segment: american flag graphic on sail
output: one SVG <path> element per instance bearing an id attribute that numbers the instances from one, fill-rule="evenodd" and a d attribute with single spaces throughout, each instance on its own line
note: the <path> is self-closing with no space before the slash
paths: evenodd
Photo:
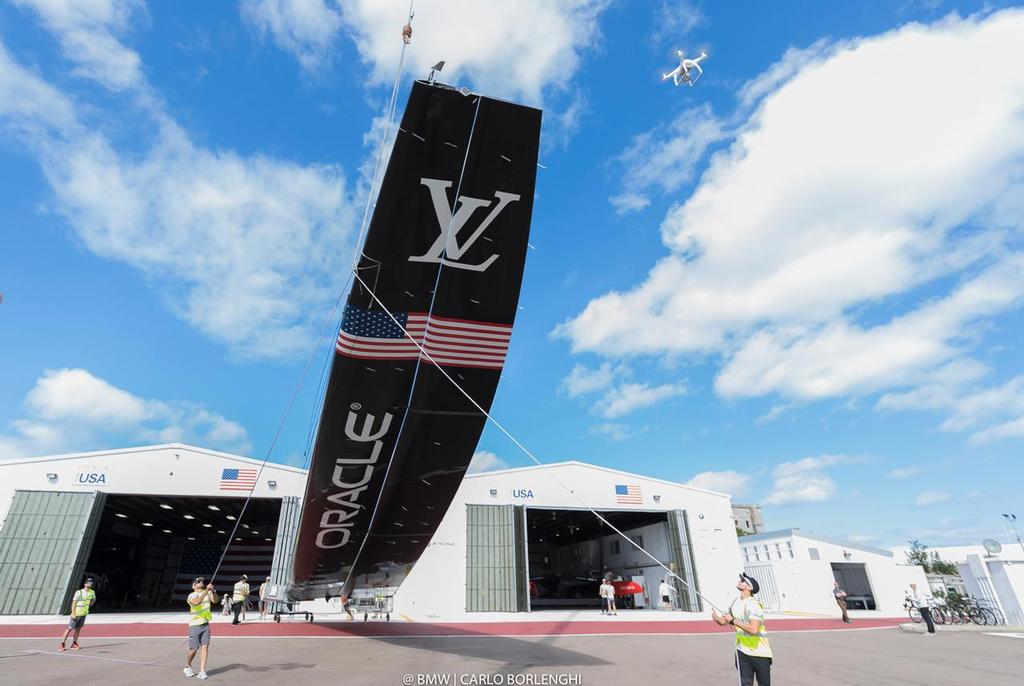
<path id="1" fill-rule="evenodd" d="M 353 358 L 383 360 L 413 360 L 420 357 L 420 345 L 428 357 L 441 365 L 449 366 L 500 369 L 504 363 L 511 335 L 511 325 L 457 319 L 417 312 L 389 314 L 383 311 L 368 311 L 350 305 L 346 308 L 336 348 L 339 353 Z"/>

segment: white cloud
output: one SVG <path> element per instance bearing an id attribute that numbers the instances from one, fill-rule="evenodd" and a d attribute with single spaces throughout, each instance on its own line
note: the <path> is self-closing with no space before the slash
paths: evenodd
<path id="1" fill-rule="evenodd" d="M 626 150 L 616 157 L 615 162 L 624 168 L 622 191 L 609 199 L 620 215 L 647 207 L 650 201 L 646 194 L 653 191 L 665 194 L 676 191 L 692 179 L 697 166 L 710 146 L 726 137 L 722 123 L 717 119 L 708 104 L 683 111 L 659 127 L 635 136 Z"/>
<path id="2" fill-rule="evenodd" d="M 321 0 L 241 0 L 239 7 L 241 17 L 263 35 L 268 36 L 283 49 L 292 55 L 306 71 L 313 71 L 328 63 L 341 26 L 341 11 L 334 3 Z"/>
<path id="3" fill-rule="evenodd" d="M 918 507 L 925 507 L 937 504 L 951 500 L 952 498 L 951 494 L 945 492 L 931 491 L 920 493 L 920 495 L 915 499 L 915 505 Z"/>
<path id="4" fill-rule="evenodd" d="M 607 356 L 719 354 L 724 365 L 715 389 L 727 397 L 771 394 L 810 399 L 912 387 L 933 370 L 963 357 L 987 319 L 1020 305 L 1024 272 L 1008 236 L 1022 227 L 1024 188 L 1024 126 L 1018 112 L 1024 71 L 1007 69 L 977 70 L 971 62 L 957 61 L 937 70 L 953 54 L 972 54 L 972 60 L 1001 65 L 1024 60 L 1024 12 L 1012 10 L 970 19 L 949 18 L 930 26 L 911 24 L 882 35 L 790 54 L 766 76 L 772 90 L 749 86 L 745 92 L 757 105 L 728 150 L 715 155 L 692 196 L 669 211 L 662 225 L 663 239 L 670 251 L 635 289 L 600 296 L 555 331 L 570 341 L 573 352 L 593 351 Z M 914 301 L 899 296 L 928 285 L 933 298 Z"/>
<path id="5" fill-rule="evenodd" d="M 983 444 L 1006 438 L 1024 438 L 1024 415 L 1016 419 L 1007 421 L 974 433 L 970 438 L 970 442 L 978 444 Z"/>
<path id="6" fill-rule="evenodd" d="M 639 409 L 651 406 L 663 400 L 685 394 L 687 389 L 684 383 L 670 383 L 658 385 L 651 385 L 643 383 L 624 383 L 611 389 L 594 405 L 594 409 L 605 418 L 612 419 L 620 417 Z"/>
<path id="7" fill-rule="evenodd" d="M 904 479 L 911 478 L 920 474 L 924 471 L 922 467 L 918 466 L 908 466 L 910 467 L 896 468 L 889 471 L 886 476 L 891 479 Z"/>
<path id="8" fill-rule="evenodd" d="M 567 376 L 562 381 L 561 388 L 571 399 L 607 388 L 613 381 L 617 372 L 611 363 L 605 362 L 597 368 L 592 369 L 582 364 L 576 364 Z"/>
<path id="9" fill-rule="evenodd" d="M 684 484 L 696 488 L 726 493 L 735 498 L 744 497 L 749 491 L 752 477 L 743 473 L 725 470 L 727 471 L 707 471 L 698 474 Z"/>
<path id="10" fill-rule="evenodd" d="M 785 403 L 776 403 L 766 412 L 754 419 L 754 423 L 759 426 L 769 423 L 777 419 L 784 414 L 787 410 L 791 408 L 793 404 Z"/>
<path id="11" fill-rule="evenodd" d="M 203 405 L 187 401 L 165 401 L 140 397 L 117 387 L 83 369 L 45 370 L 25 399 L 26 417 L 11 421 L 11 433 L 0 435 L 0 458 L 22 457 L 127 445 L 140 442 L 151 443 L 184 442 L 245 454 L 253 450 L 246 431 L 241 425 L 207 409 Z"/>
<path id="12" fill-rule="evenodd" d="M 126 47 L 117 37 L 137 24 L 146 11 L 143 0 L 13 0 L 14 4 L 36 12 L 44 26 L 58 37 L 64 56 L 76 64 L 75 73 L 94 80 L 113 91 L 121 91 L 138 86 L 143 82 L 141 59 L 136 52 Z"/>
<path id="13" fill-rule="evenodd" d="M 259 155 L 244 156 L 200 147 L 161 110 L 150 111 L 157 133 L 141 151 L 123 151 L 80 119 L 73 101 L 15 62 L 0 43 L 0 127 L 25 134 L 21 139 L 37 156 L 53 192 L 53 210 L 64 217 L 80 241 L 95 254 L 133 266 L 148 278 L 175 313 L 243 358 L 282 358 L 306 350 L 344 280 L 343 258 L 356 220 L 342 173 L 337 168 L 300 165 Z"/>
<path id="14" fill-rule="evenodd" d="M 476 450 L 467 469 L 467 474 L 479 473 L 484 472 L 509 468 L 509 464 L 492 452 L 484 450 Z"/>
<path id="15" fill-rule="evenodd" d="M 1024 374 L 1012 378 L 1000 386 L 980 389 L 976 382 L 989 371 L 983 364 L 969 360 L 962 360 L 939 369 L 918 387 L 906 392 L 885 394 L 879 399 L 878 408 L 899 410 L 922 409 L 945 411 L 948 415 L 941 425 L 941 429 L 947 431 L 974 430 L 969 440 L 975 443 L 987 443 L 995 440 L 1024 436 Z"/>
<path id="16" fill-rule="evenodd" d="M 677 40 L 689 33 L 694 29 L 707 23 L 707 18 L 702 11 L 698 3 L 687 0 L 674 0 L 670 1 L 662 0 L 656 10 L 655 15 L 655 29 L 652 35 L 652 43 L 661 44 L 667 41 Z"/>
<path id="17" fill-rule="evenodd" d="M 592 426 L 588 429 L 588 435 L 603 437 L 613 441 L 624 441 L 649 430 L 649 426 L 645 426 L 635 429 L 627 424 L 608 422 Z"/>
<path id="18" fill-rule="evenodd" d="M 418 0 L 412 40 L 405 57 L 405 70 L 422 78 L 438 60 L 446 60 L 442 79 L 450 83 L 468 82 L 487 94 L 539 103 L 545 89 L 566 87 L 582 65 L 582 54 L 600 45 L 599 15 L 610 4 L 610 0 L 522 0 L 512 3 L 492 3 L 473 0 Z M 378 84 L 389 84 L 393 79 L 401 47 L 400 31 L 405 19 L 403 6 L 371 0 L 353 0 L 339 5 L 345 28 L 352 36 L 362 60 L 369 66 L 369 79 Z"/>
<path id="19" fill-rule="evenodd" d="M 781 505 L 822 502 L 830 499 L 837 493 L 837 485 L 826 473 L 824 469 L 850 461 L 846 456 L 840 455 L 825 454 L 820 456 L 810 457 L 779 464 L 772 470 L 773 482 L 771 491 L 764 499 L 764 504 Z"/>

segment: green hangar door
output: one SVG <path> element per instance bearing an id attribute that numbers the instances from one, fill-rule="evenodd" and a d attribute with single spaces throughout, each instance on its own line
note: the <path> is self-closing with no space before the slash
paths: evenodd
<path id="1" fill-rule="evenodd" d="M 53 614 L 67 611 L 72 593 L 80 586 L 106 497 L 102 492 L 80 493 L 18 490 L 15 494 L 0 533 L 0 614 Z"/>
<path id="2" fill-rule="evenodd" d="M 519 612 L 528 610 L 525 552 L 525 514 L 523 506 L 503 505 L 471 505 L 467 506 L 466 597 L 466 610 L 472 612 Z"/>

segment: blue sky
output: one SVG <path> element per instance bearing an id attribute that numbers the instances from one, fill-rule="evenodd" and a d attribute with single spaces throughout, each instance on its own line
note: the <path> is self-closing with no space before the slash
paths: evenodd
<path id="1" fill-rule="evenodd" d="M 442 58 L 447 81 L 545 108 L 542 159 L 520 315 L 493 413 L 545 462 L 576 459 L 734 493 L 736 501 L 764 502 L 769 527 L 793 526 L 878 545 L 897 545 L 914 536 L 936 546 L 1003 536 L 1000 512 L 1019 510 L 1024 440 L 1024 365 L 1018 348 L 1024 329 L 1024 114 L 1021 35 L 1024 13 L 1002 3 L 723 3 L 523 0 L 499 4 L 419 0 L 402 90 Z M 345 282 L 408 6 L 403 2 L 347 2 L 146 3 L 142 0 L 17 0 L 0 5 L 0 361 L 0 455 L 10 457 L 177 441 L 264 457 L 295 387 L 300 390 L 270 459 L 303 465 L 317 388 L 332 335 L 320 336 Z M 710 54 L 697 86 L 676 88 L 661 81 L 678 48 Z M 490 427 L 481 441 L 477 468 L 526 465 L 529 459 Z"/>

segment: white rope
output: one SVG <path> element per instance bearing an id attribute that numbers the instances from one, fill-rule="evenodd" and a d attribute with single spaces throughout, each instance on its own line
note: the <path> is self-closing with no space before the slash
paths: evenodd
<path id="1" fill-rule="evenodd" d="M 363 242 L 367 232 L 372 209 L 375 209 L 375 191 L 397 106 L 397 101 L 407 44 L 403 38 L 403 44 L 390 98 L 388 105 L 385 111 L 385 128 L 378 147 L 378 152 L 365 207 L 356 244 L 356 250 L 353 255 L 352 269 L 357 269 L 359 260 L 363 255 Z M 413 8 L 414 0 L 410 0 L 408 23 L 410 27 L 414 16 Z"/>
<path id="2" fill-rule="evenodd" d="M 363 280 L 358 273 L 354 273 L 354 278 L 366 288 L 373 299 L 389 317 L 417 347 L 422 357 L 435 366 L 476 409 L 481 413 L 538 466 L 545 466 L 537 457 L 486 410 L 439 364 L 431 356 L 418 341 L 409 334 L 401 323 Z M 542 470 L 547 474 L 576 500 L 581 505 L 640 552 L 649 558 L 671 576 L 679 581 L 714 609 L 721 613 L 721 609 L 692 585 L 665 565 L 653 555 L 630 538 L 584 501 L 567 485 L 559 479 L 549 470 Z"/>

